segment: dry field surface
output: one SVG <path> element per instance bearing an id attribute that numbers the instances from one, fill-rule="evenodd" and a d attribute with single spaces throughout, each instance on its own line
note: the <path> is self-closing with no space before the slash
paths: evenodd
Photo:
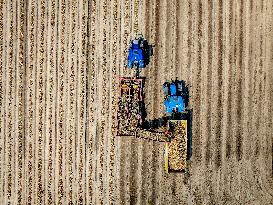
<path id="1" fill-rule="evenodd" d="M 104 0 L 0 0 L 0 182 L 0 204 L 139 204 L 143 205 L 156 204 L 239 204 L 262 205 L 273 204 L 272 159 L 273 115 L 273 0 Z M 163 143 L 146 140 L 115 136 L 118 76 L 132 76 L 133 72 L 126 68 L 127 49 L 130 37 L 140 30 L 148 40 L 155 45 L 155 53 L 150 64 L 141 74 L 147 77 L 145 88 L 148 120 L 161 117 L 164 113 L 162 83 L 176 77 L 190 85 L 190 106 L 193 110 L 192 145 L 192 155 L 188 173 L 173 173 L 165 175 L 163 169 Z"/>

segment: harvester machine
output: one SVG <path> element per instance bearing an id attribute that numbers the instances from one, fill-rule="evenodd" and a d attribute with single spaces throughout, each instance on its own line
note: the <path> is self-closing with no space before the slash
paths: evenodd
<path id="1" fill-rule="evenodd" d="M 133 41 L 132 39 L 129 47 L 128 62 L 127 64 L 129 69 L 135 69 L 135 77 L 119 77 L 119 86 L 118 121 L 118 135 L 135 135 L 136 128 L 141 126 L 146 116 L 144 102 L 144 86 L 145 78 L 140 76 L 140 70 L 146 67 L 150 63 L 150 58 L 153 54 L 153 50 L 151 45 L 149 45 L 147 40 L 143 38 L 142 34 L 138 34 Z"/>

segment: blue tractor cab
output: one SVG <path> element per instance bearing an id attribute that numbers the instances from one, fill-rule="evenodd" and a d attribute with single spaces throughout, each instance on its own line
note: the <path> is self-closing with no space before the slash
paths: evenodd
<path id="1" fill-rule="evenodd" d="M 131 46 L 129 50 L 128 61 L 128 68 L 133 68 L 135 64 L 138 68 L 143 68 L 145 67 L 144 60 L 144 53 L 142 49 L 140 47 L 139 42 L 138 40 L 134 40 L 131 42 Z"/>
<path id="2" fill-rule="evenodd" d="M 128 68 L 134 68 L 134 66 L 137 70 L 137 75 L 139 72 L 138 68 L 144 68 L 149 64 L 150 60 L 150 58 L 153 54 L 153 50 L 152 45 L 149 45 L 147 40 L 143 38 L 143 37 L 140 33 L 135 39 L 131 41 L 128 54 L 128 62 L 127 64 Z"/>
<path id="3" fill-rule="evenodd" d="M 163 88 L 163 89 L 165 96 L 164 105 L 165 103 L 166 113 L 167 115 L 171 115 L 173 113 L 181 113 L 185 111 L 186 104 L 188 93 L 185 93 L 185 89 L 184 88 L 183 90 L 184 86 L 182 81 L 175 80 L 177 81 L 172 81 L 171 83 L 167 82 L 164 83 Z"/>

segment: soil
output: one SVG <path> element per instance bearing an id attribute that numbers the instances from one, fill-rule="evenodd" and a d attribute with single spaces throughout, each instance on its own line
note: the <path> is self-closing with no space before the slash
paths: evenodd
<path id="1" fill-rule="evenodd" d="M 0 171 L 0 204 L 171 204 L 273 204 L 272 159 L 273 117 L 273 43 L 272 38 L 273 2 L 269 0 L 256 1 L 168 0 L 53 0 L 27 1 L 0 1 Z M 145 103 L 147 114 L 147 120 L 157 119 L 164 115 L 162 84 L 176 78 L 189 84 L 189 106 L 192 110 L 192 156 L 188 164 L 189 171 L 164 174 L 163 159 L 164 143 L 144 140 L 140 138 L 116 136 L 117 112 L 118 76 L 129 77 L 134 75 L 134 71 L 125 67 L 129 42 L 136 32 L 141 32 L 148 41 L 154 45 L 154 54 L 149 65 L 141 72 L 141 76 L 145 76 Z"/>

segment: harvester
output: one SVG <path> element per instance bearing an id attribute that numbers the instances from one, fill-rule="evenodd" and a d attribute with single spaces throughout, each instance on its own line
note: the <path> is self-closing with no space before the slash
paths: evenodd
<path id="1" fill-rule="evenodd" d="M 165 142 L 164 159 L 164 166 L 165 172 L 174 171 L 181 171 L 186 169 L 190 145 L 188 147 L 188 128 L 189 110 L 187 109 L 189 96 L 187 87 L 183 81 L 176 80 L 169 82 L 165 82 L 163 85 L 164 97 L 165 113 L 162 118 L 163 123 L 160 125 L 160 129 L 151 128 L 143 125 L 147 124 L 144 99 L 144 87 L 145 77 L 140 77 L 140 70 L 146 67 L 150 63 L 150 58 L 153 54 L 153 50 L 152 45 L 149 45 L 147 40 L 140 35 L 130 42 L 128 58 L 128 68 L 136 71 L 134 77 L 119 77 L 119 94 L 117 120 L 117 136 L 131 136 L 144 139 Z"/>
<path id="2" fill-rule="evenodd" d="M 119 93 L 118 116 L 118 135 L 127 135 L 132 136 L 135 132 L 136 128 L 141 126 L 144 120 L 146 115 L 144 103 L 144 94 L 143 90 L 145 81 L 145 77 L 140 77 L 140 68 L 142 69 L 146 67 L 150 62 L 150 58 L 153 54 L 152 45 L 149 45 L 147 40 L 143 38 L 142 34 L 138 34 L 133 41 L 131 40 L 129 49 L 128 60 L 127 64 L 129 69 L 135 69 L 135 77 L 119 77 Z"/>

